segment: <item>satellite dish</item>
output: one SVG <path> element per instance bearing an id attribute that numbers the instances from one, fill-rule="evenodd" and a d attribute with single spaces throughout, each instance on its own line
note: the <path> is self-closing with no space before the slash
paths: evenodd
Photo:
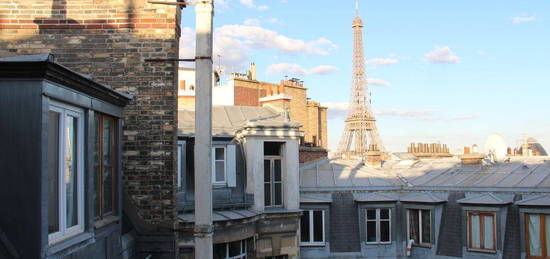
<path id="1" fill-rule="evenodd" d="M 491 133 L 487 138 L 485 144 L 485 153 L 488 155 L 492 156 L 495 160 L 496 161 L 502 161 L 506 159 L 507 151 L 505 143 L 503 138 L 500 134 L 496 133 Z"/>

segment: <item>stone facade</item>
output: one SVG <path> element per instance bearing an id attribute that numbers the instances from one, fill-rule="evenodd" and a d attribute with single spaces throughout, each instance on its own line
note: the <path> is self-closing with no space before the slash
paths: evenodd
<path id="1" fill-rule="evenodd" d="M 124 187 L 140 218 L 147 222 L 155 224 L 171 220 L 175 217 L 174 200 L 176 120 L 176 63 L 144 62 L 146 58 L 178 58 L 179 27 L 175 21 L 179 21 L 180 12 L 177 7 L 165 5 L 153 5 L 144 0 L 121 1 L 117 0 L 55 0 L 51 1 L 19 0 L 7 0 L 0 3 L 0 56 L 4 57 L 25 54 L 50 53 L 56 56 L 56 61 L 76 71 L 91 75 L 96 81 L 110 85 L 116 90 L 134 95 L 135 99 L 125 110 L 125 125 L 123 134 L 124 148 Z"/>

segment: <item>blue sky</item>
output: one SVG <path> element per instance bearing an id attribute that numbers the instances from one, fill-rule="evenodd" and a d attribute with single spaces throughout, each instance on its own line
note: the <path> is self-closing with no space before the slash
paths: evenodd
<path id="1" fill-rule="evenodd" d="M 493 132 L 501 133 L 508 145 L 516 145 L 524 132 L 540 141 L 546 148 L 550 147 L 550 0 L 518 1 L 434 1 L 386 1 L 360 0 L 360 15 L 365 23 L 364 35 L 367 70 L 379 131 L 386 148 L 391 151 L 405 151 L 409 142 L 439 142 L 450 144 L 453 151 L 463 146 L 476 143 L 483 146 L 486 136 Z M 264 81 L 277 82 L 286 75 L 304 80 L 310 97 L 321 102 L 329 107 L 329 145 L 335 149 L 342 130 L 346 104 L 350 95 L 352 40 L 351 21 L 354 16 L 355 1 L 301 0 L 216 0 L 214 55 L 221 55 L 221 65 L 229 72 L 244 72 L 248 63 L 255 62 L 258 68 L 258 79 Z M 188 7 L 183 14 L 182 57 L 193 56 L 194 9 Z"/>

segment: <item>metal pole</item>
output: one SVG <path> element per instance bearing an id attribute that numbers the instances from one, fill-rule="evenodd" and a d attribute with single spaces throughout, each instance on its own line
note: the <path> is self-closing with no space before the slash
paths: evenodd
<path id="1" fill-rule="evenodd" d="M 212 33 L 213 11 L 213 0 L 209 1 L 198 1 L 195 8 L 196 16 L 196 56 L 202 58 L 196 58 L 196 75 L 195 124 L 194 170 L 195 196 L 195 225 L 194 229 L 195 243 L 195 258 L 200 259 L 206 259 L 213 258 L 213 250 L 212 201 L 211 143 L 212 133 L 212 74 L 213 70 L 212 53 Z"/>

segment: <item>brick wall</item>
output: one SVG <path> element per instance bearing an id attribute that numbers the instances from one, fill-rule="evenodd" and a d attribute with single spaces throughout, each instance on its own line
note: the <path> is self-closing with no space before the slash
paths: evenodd
<path id="1" fill-rule="evenodd" d="M 117 90 L 127 93 L 133 94 L 135 98 L 125 111 L 125 125 L 123 134 L 124 148 L 123 155 L 124 187 L 140 218 L 147 222 L 154 224 L 172 220 L 175 215 L 175 186 L 176 94 L 177 84 L 176 63 L 145 63 L 144 58 L 178 58 L 179 27 L 177 23 L 180 13 L 178 7 L 166 5 L 153 5 L 142 0 L 2 0 L 0 4 L 0 56 L 5 57 L 25 54 L 50 53 L 56 55 L 56 61 L 74 70 L 92 75 L 95 81 L 111 85 Z"/>

